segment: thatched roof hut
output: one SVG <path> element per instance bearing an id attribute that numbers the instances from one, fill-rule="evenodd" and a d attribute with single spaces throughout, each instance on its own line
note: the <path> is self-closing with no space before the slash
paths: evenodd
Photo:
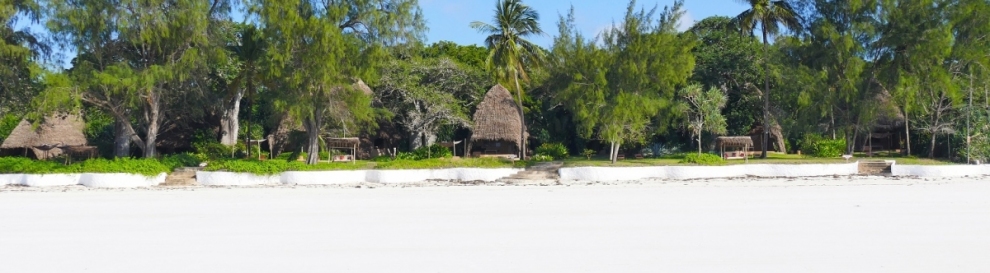
<path id="1" fill-rule="evenodd" d="M 724 148 L 744 148 L 753 147 L 753 142 L 752 137 L 748 136 L 724 136 L 716 138 L 716 143 L 717 147 Z"/>
<path id="2" fill-rule="evenodd" d="M 74 115 L 54 115 L 46 118 L 43 122 L 36 127 L 26 120 L 22 120 L 19 124 L 4 141 L 0 147 L 0 149 L 30 149 L 37 159 L 44 159 L 62 154 L 61 147 L 72 146 L 83 146 L 88 143 L 83 132 L 85 124 L 81 119 Z"/>
<path id="3" fill-rule="evenodd" d="M 518 106 L 507 89 L 500 85 L 494 85 L 487 93 L 484 99 L 478 106 L 473 118 L 474 122 L 473 133 L 471 138 L 471 142 L 483 144 L 487 142 L 492 143 L 507 142 L 515 146 L 509 149 L 497 149 L 496 153 L 515 154 L 519 147 L 521 142 L 520 136 L 521 130 L 521 119 Z M 496 145 L 500 148 L 502 145 Z M 493 149 L 490 147 L 485 149 Z"/>

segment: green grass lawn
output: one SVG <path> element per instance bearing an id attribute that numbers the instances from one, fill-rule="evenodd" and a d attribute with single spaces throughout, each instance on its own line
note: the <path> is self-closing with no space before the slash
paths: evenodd
<path id="1" fill-rule="evenodd" d="M 605 166 L 638 167 L 647 166 L 689 166 L 693 164 L 680 163 L 681 158 L 676 156 L 671 157 L 642 159 L 626 159 L 618 161 L 612 165 L 606 157 L 594 157 L 590 159 L 574 157 L 564 160 L 564 167 Z M 752 158 L 748 160 L 728 160 L 724 163 L 728 165 L 743 164 L 833 164 L 848 163 L 844 158 L 823 158 L 807 157 L 802 155 L 790 154 L 770 153 L 766 159 Z M 956 163 L 942 160 L 898 156 L 890 155 L 869 157 L 865 154 L 857 153 L 848 162 L 862 161 L 867 160 L 895 160 L 898 164 L 915 165 L 947 165 Z"/>

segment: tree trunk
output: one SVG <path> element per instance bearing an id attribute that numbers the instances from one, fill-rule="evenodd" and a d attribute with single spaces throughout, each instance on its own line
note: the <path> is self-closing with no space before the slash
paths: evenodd
<path id="1" fill-rule="evenodd" d="M 613 141 L 612 144 L 611 159 L 611 163 L 614 164 L 617 162 L 618 155 L 621 144 L 618 142 Z"/>
<path id="2" fill-rule="evenodd" d="M 911 154 L 911 146 L 909 124 L 909 116 L 906 110 L 906 106 L 904 106 L 903 108 L 902 106 L 904 116 L 905 128 L 905 140 L 906 145 L 905 146 L 906 156 L 910 156 Z"/>
<path id="3" fill-rule="evenodd" d="M 320 115 L 321 111 L 315 111 L 314 115 L 305 119 L 304 121 L 304 125 L 307 132 L 307 145 L 306 149 L 307 157 L 306 163 L 312 165 L 319 163 L 319 130 L 322 125 L 322 116 Z"/>
<path id="4" fill-rule="evenodd" d="M 146 118 L 148 125 L 145 138 L 144 140 L 143 153 L 144 158 L 153 158 L 157 156 L 156 147 L 156 140 L 160 127 L 161 111 L 160 113 L 161 103 L 159 94 L 151 92 L 148 99 L 149 104 L 146 110 Z"/>
<path id="5" fill-rule="evenodd" d="M 615 147 L 614 142 L 610 142 L 609 159 L 610 162 L 614 164 L 615 163 L 614 156 Z"/>
<path id="6" fill-rule="evenodd" d="M 702 152 L 702 138 L 700 130 L 698 133 L 697 131 L 697 135 L 698 151 L 699 156 Z"/>
<path id="7" fill-rule="evenodd" d="M 122 121 L 117 119 L 114 124 L 114 152 L 113 150 L 114 157 L 130 157 L 131 140 L 131 136 L 123 123 L 128 121 Z"/>
<path id="8" fill-rule="evenodd" d="M 526 158 L 526 144 L 527 140 L 525 136 L 526 132 L 526 124 L 524 114 L 522 97 L 521 96 L 521 88 L 518 77 L 519 77 L 519 73 L 517 70 L 514 74 L 514 79 L 517 90 L 517 101 L 518 109 L 520 117 L 520 125 L 521 129 L 520 134 L 520 159 L 525 160 Z"/>
<path id="9" fill-rule="evenodd" d="M 220 143 L 231 147 L 237 144 L 239 132 L 239 115 L 240 101 L 243 96 L 243 91 L 238 91 L 227 106 L 223 110 L 221 118 L 221 134 Z"/>
<path id="10" fill-rule="evenodd" d="M 934 158 L 935 145 L 936 137 L 937 136 L 933 131 L 931 138 L 931 142 L 929 151 L 928 156 L 930 158 Z"/>
<path id="11" fill-rule="evenodd" d="M 769 82 L 769 60 L 767 40 L 767 32 L 764 25 L 762 32 L 764 49 L 764 68 L 765 78 L 764 80 L 765 86 L 763 94 L 764 98 L 763 120 L 764 124 L 763 134 L 764 136 L 762 141 L 763 143 L 761 151 L 761 158 L 767 158 L 767 150 L 769 142 L 770 131 L 769 110 L 770 91 Z"/>

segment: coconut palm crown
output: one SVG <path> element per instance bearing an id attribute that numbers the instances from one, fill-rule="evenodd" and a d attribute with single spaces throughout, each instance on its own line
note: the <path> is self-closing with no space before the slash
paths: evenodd
<path id="1" fill-rule="evenodd" d="M 527 67 L 538 66 L 543 62 L 543 50 L 525 38 L 544 34 L 539 25 L 539 13 L 519 0 L 497 0 L 494 17 L 491 24 L 478 21 L 473 22 L 469 25 L 480 32 L 488 35 L 484 42 L 490 51 L 486 64 L 498 81 L 505 82 L 512 81 L 516 88 L 516 101 L 519 106 L 519 113 L 522 120 L 522 143 L 520 149 L 520 158 L 525 158 L 525 122 L 522 104 L 522 91 L 520 79 L 525 82 L 529 82 L 529 77 L 526 71 Z"/>

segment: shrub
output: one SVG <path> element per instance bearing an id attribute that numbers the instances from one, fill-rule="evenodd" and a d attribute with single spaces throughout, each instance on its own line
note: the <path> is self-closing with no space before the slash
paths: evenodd
<path id="1" fill-rule="evenodd" d="M 815 157 L 840 157 L 844 152 L 846 147 L 846 143 L 844 139 L 838 139 L 834 140 L 822 138 L 821 136 L 814 134 L 806 134 L 802 139 L 800 146 L 803 154 Z"/>
<path id="2" fill-rule="evenodd" d="M 139 174 L 147 176 L 155 176 L 161 173 L 167 173 L 172 171 L 171 167 L 156 159 L 140 159 L 118 158 L 113 160 L 103 159 L 92 159 L 83 161 L 80 163 L 66 166 L 66 169 L 71 172 L 86 173 L 122 173 Z"/>
<path id="3" fill-rule="evenodd" d="M 58 162 L 33 160 L 28 158 L 18 157 L 0 157 L 0 173 L 15 173 L 38 174 L 61 173 L 120 173 L 139 174 L 149 176 L 155 176 L 163 172 L 167 173 L 171 171 L 172 167 L 156 159 L 138 159 L 122 158 L 109 160 L 107 159 L 92 159 L 69 165 L 64 165 Z"/>
<path id="4" fill-rule="evenodd" d="M 188 167 L 196 167 L 202 162 L 208 159 L 203 154 L 185 153 L 163 156 L 161 162 L 167 166 L 171 168 Z"/>
<path id="5" fill-rule="evenodd" d="M 592 156 L 596 155 L 595 154 L 595 151 L 590 149 L 586 149 L 582 152 L 582 156 L 583 156 L 590 160 Z"/>
<path id="6" fill-rule="evenodd" d="M 530 159 L 537 162 L 542 162 L 553 161 L 554 159 L 553 157 L 548 155 L 542 154 L 537 154 Z"/>
<path id="7" fill-rule="evenodd" d="M 215 141 L 203 141 L 199 142 L 194 142 L 192 145 L 195 152 L 203 155 L 207 158 L 213 160 L 219 159 L 230 158 L 233 152 L 232 148 Z"/>
<path id="8" fill-rule="evenodd" d="M 416 157 L 416 159 L 441 158 L 450 158 L 453 156 L 451 150 L 438 144 L 434 144 L 432 145 L 419 148 L 412 152 Z"/>
<path id="9" fill-rule="evenodd" d="M 395 160 L 415 160 L 419 159 L 414 153 L 406 152 L 398 152 L 396 156 L 395 155 Z"/>
<path id="10" fill-rule="evenodd" d="M 542 143 L 536 150 L 536 155 L 539 156 L 541 155 L 550 157 L 554 160 L 566 159 L 568 157 L 568 153 L 567 149 L 563 144 L 559 143 Z"/>
<path id="11" fill-rule="evenodd" d="M 692 153 L 684 156 L 680 163 L 686 163 L 702 165 L 720 165 L 724 163 L 724 160 L 719 156 L 711 154 L 698 154 Z"/>

